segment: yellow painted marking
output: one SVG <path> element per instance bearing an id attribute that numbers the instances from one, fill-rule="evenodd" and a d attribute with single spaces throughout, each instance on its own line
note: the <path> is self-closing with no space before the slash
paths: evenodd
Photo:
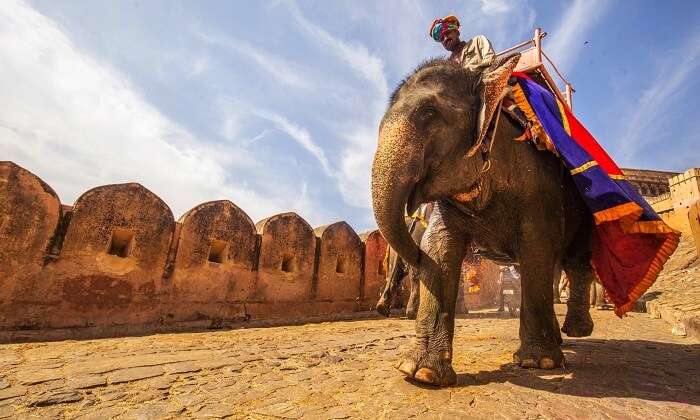
<path id="1" fill-rule="evenodd" d="M 562 102 L 557 99 L 556 101 L 561 117 L 563 126 L 567 134 L 570 136 L 571 134 L 570 128 Z"/>
<path id="2" fill-rule="evenodd" d="M 596 166 L 599 164 L 595 161 L 590 161 L 570 171 L 571 175 L 575 175 L 577 174 L 585 171 L 592 167 Z"/>

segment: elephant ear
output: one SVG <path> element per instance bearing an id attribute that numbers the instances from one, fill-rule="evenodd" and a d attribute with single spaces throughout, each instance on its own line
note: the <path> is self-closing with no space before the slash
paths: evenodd
<path id="1" fill-rule="evenodd" d="M 489 126 L 499 104 L 505 96 L 507 92 L 507 84 L 510 77 L 520 58 L 520 53 L 509 55 L 509 56 L 497 58 L 495 62 L 484 71 L 481 78 L 481 103 L 478 118 L 478 127 L 475 145 L 480 145 L 483 141 Z"/>

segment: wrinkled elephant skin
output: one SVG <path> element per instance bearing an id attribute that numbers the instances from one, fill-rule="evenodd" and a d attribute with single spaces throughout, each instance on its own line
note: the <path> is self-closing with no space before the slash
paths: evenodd
<path id="1" fill-rule="evenodd" d="M 408 301 L 406 304 L 406 317 L 409 319 L 415 319 L 417 314 L 419 298 L 419 282 L 417 270 L 412 268 L 403 261 L 396 251 L 390 247 L 387 247 L 386 264 L 387 262 L 386 278 L 386 282 L 376 306 L 376 310 L 384 316 L 388 317 L 401 285 L 403 277 L 407 277 L 410 283 L 410 293 Z M 425 232 L 433 207 L 432 203 L 424 205 L 424 211 L 421 216 L 423 219 L 410 217 L 406 220 L 409 232 L 414 242 L 419 246 Z"/>
<path id="2" fill-rule="evenodd" d="M 514 355 L 514 362 L 523 367 L 553 368 L 562 365 L 561 336 L 553 308 L 553 280 L 563 268 L 571 282 L 571 294 L 564 331 L 576 336 L 590 334 L 592 323 L 588 310 L 589 286 L 594 275 L 590 263 L 591 217 L 576 191 L 572 178 L 553 154 L 536 150 L 531 144 L 512 140 L 523 133 L 521 128 L 503 113 L 496 133 L 484 136 L 488 140 L 492 136 L 490 153 L 478 143 L 479 133 L 492 133 L 482 129 L 489 103 L 500 100 L 512 69 L 518 60 L 514 58 L 499 60 L 482 74 L 469 72 L 452 62 L 435 60 L 421 66 L 394 93 L 379 129 L 379 140 L 372 171 L 372 195 L 375 218 L 381 232 L 391 246 L 410 265 L 418 270 L 420 281 L 420 300 L 416 322 L 415 347 L 396 365 L 402 373 L 417 381 L 438 386 L 452 385 L 456 377 L 452 364 L 455 307 L 461 263 L 470 243 L 476 244 L 481 254 L 501 262 L 519 263 L 522 285 L 520 331 L 520 346 Z M 403 216 L 406 207 L 410 213 L 419 203 L 436 201 L 430 222 L 419 247 L 408 232 Z"/>

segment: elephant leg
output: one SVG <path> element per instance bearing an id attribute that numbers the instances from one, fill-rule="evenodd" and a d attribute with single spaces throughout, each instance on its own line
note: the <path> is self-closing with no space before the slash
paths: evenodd
<path id="1" fill-rule="evenodd" d="M 591 283 L 593 282 L 595 274 L 589 262 L 580 260 L 568 263 L 565 267 L 566 273 L 569 280 L 570 292 L 570 296 L 567 302 L 567 312 L 562 331 L 571 337 L 583 337 L 591 335 L 593 328 L 593 321 L 589 313 L 590 305 Z"/>
<path id="2" fill-rule="evenodd" d="M 503 312 L 505 309 L 505 305 L 503 292 L 504 288 L 503 281 L 504 281 L 502 273 L 499 278 L 499 285 L 498 289 L 499 299 L 499 305 L 498 312 Z"/>
<path id="3" fill-rule="evenodd" d="M 520 322 L 520 346 L 514 355 L 514 362 L 524 368 L 536 368 L 551 369 L 562 365 L 564 357 L 560 347 L 561 337 L 553 306 L 553 295 L 552 280 L 557 264 L 556 247 L 552 244 L 557 243 L 556 238 L 533 231 L 529 236 L 525 236 L 519 257 L 520 263 L 522 298 Z M 555 231 L 548 234 L 554 235 Z"/>
<path id="4" fill-rule="evenodd" d="M 437 386 L 448 386 L 456 383 L 456 375 L 452 367 L 452 347 L 454 328 L 455 309 L 461 264 L 467 248 L 467 236 L 459 227 L 457 210 L 446 204 L 439 202 L 435 207 L 421 246 L 425 253 L 421 257 L 419 265 L 420 285 L 420 296 L 416 322 L 416 336 L 413 349 L 399 363 L 397 368 L 408 377 L 420 382 Z"/>
<path id="5" fill-rule="evenodd" d="M 596 301 L 596 289 L 592 283 L 591 287 L 589 287 L 589 306 L 594 306 Z"/>
<path id="6" fill-rule="evenodd" d="M 555 268 L 552 285 L 553 287 L 553 302 L 556 303 L 561 303 L 559 287 L 559 284 L 561 280 L 561 275 L 562 271 L 561 266 L 559 266 Z"/>
<path id="7" fill-rule="evenodd" d="M 376 305 L 377 312 L 387 317 L 389 316 L 392 308 L 394 299 L 400 287 L 401 281 L 404 275 L 405 270 L 403 261 L 399 258 L 397 253 L 389 248 L 389 255 L 388 262 L 389 270 L 387 274 L 387 280 L 384 288 Z"/>
<path id="8" fill-rule="evenodd" d="M 412 268 L 409 271 L 408 277 L 411 286 L 409 299 L 406 308 L 406 317 L 409 319 L 416 319 L 417 314 L 419 305 L 420 293 L 420 278 L 416 269 Z"/>
<path id="9" fill-rule="evenodd" d="M 378 313 L 386 317 L 390 316 L 390 311 L 392 304 L 394 294 L 392 281 L 389 279 L 386 283 L 384 288 L 381 293 L 378 301 L 376 305 L 376 309 Z"/>
<path id="10" fill-rule="evenodd" d="M 559 286 L 562 274 L 562 264 L 559 260 L 556 265 L 554 270 L 553 293 L 553 303 L 561 303 L 560 297 Z M 558 344 L 561 345 L 563 341 L 559 324 L 556 314 L 553 318 L 553 333 Z"/>
<path id="11" fill-rule="evenodd" d="M 604 290 L 603 286 L 599 282 L 594 280 L 591 285 L 591 289 L 594 289 L 596 292 L 596 297 L 593 303 L 594 303 L 596 309 L 604 309 L 605 307 Z"/>

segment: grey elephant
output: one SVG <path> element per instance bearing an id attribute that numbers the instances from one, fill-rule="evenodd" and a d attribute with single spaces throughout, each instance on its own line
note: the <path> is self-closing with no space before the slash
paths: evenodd
<path id="1" fill-rule="evenodd" d="M 563 268 L 571 282 L 571 296 L 563 330 L 570 336 L 587 336 L 593 329 L 588 302 L 590 283 L 594 275 L 590 262 L 592 218 L 576 189 L 572 177 L 554 154 L 537 150 L 529 143 L 512 141 L 522 134 L 522 127 L 506 115 L 498 119 L 498 105 L 507 92 L 509 78 L 518 59 L 516 55 L 498 60 L 482 73 L 473 73 L 448 60 L 433 60 L 425 63 L 400 84 L 393 94 L 379 128 L 379 137 L 371 174 L 373 208 L 378 227 L 390 246 L 409 264 L 418 269 L 420 280 L 420 300 L 415 327 L 416 335 L 413 349 L 396 365 L 406 376 L 423 383 L 446 387 L 457 382 L 452 363 L 455 308 L 461 264 L 470 242 L 474 242 L 483 256 L 502 264 L 519 264 L 522 284 L 522 297 L 519 333 L 520 343 L 513 361 L 523 367 L 554 368 L 562 364 L 561 335 L 553 307 L 552 279 L 560 277 L 556 272 Z M 420 204 L 435 201 L 433 213 L 419 247 L 408 232 L 403 216 L 407 207 L 409 214 Z"/>
<path id="2" fill-rule="evenodd" d="M 419 281 L 416 269 L 411 269 L 400 257 L 397 252 L 390 247 L 387 247 L 386 261 L 387 265 L 385 286 L 381 293 L 375 309 L 381 314 L 388 317 L 390 314 L 391 308 L 401 286 L 402 280 L 406 277 L 410 283 L 410 292 L 405 314 L 408 319 L 415 319 L 417 313 L 419 298 Z M 427 223 L 430 219 L 433 207 L 432 202 L 421 206 L 416 217 L 406 217 L 406 223 L 410 234 L 416 244 L 420 243 L 427 227 Z"/>

